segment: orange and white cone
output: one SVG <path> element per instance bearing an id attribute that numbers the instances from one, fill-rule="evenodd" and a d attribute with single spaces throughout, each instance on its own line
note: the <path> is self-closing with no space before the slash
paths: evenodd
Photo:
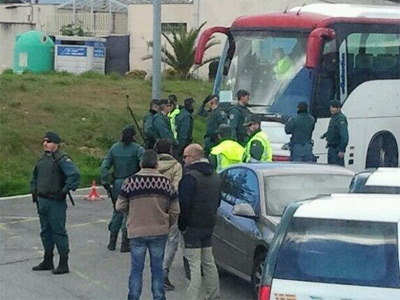
<path id="1" fill-rule="evenodd" d="M 96 183 L 93 179 L 92 184 L 91 190 L 90 193 L 83 199 L 86 201 L 94 202 L 97 201 L 101 201 L 105 200 L 104 198 L 100 196 L 97 190 Z"/>

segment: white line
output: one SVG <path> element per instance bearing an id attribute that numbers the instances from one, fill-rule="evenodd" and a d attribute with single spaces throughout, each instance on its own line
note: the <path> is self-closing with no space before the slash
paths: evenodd
<path id="1" fill-rule="evenodd" d="M 22 198 L 31 197 L 31 194 L 27 194 L 23 195 L 19 195 L 4 197 L 0 197 L 0 201 L 4 201 L 17 199 Z M 90 191 L 91 189 L 91 187 L 87 187 L 89 188 L 84 188 L 76 190 L 76 192 L 71 194 L 74 196 L 86 196 L 84 195 L 74 194 L 77 192 L 83 192 Z M 99 190 L 99 187 L 98 188 Z"/>

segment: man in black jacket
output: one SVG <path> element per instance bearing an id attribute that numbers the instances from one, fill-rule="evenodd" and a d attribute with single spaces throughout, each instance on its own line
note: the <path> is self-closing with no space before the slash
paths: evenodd
<path id="1" fill-rule="evenodd" d="M 206 298 L 211 300 L 220 299 L 218 272 L 213 258 L 211 243 L 212 233 L 216 222 L 217 214 L 217 210 L 220 204 L 221 180 L 219 176 L 214 170 L 213 166 L 204 157 L 204 149 L 198 144 L 190 144 L 184 149 L 183 158 L 186 167 L 186 171 L 179 185 L 179 193 L 181 213 L 178 222 L 179 229 L 182 231 L 185 247 L 185 256 L 189 261 L 191 280 L 187 290 L 187 300 L 197 300 L 199 296 L 202 281 L 201 272 L 201 268 L 203 269 L 205 285 L 206 285 Z"/>

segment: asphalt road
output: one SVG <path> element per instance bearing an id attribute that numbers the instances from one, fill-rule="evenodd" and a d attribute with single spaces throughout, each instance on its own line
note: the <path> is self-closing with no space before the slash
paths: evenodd
<path id="1" fill-rule="evenodd" d="M 39 222 L 35 206 L 32 202 L 30 197 L 25 196 L 8 198 L 0 198 L 0 300 L 46 299 L 57 300 L 72 299 L 105 299 L 109 300 L 120 299 L 126 299 L 128 287 L 128 277 L 130 269 L 130 253 L 119 253 L 120 239 L 119 236 L 117 251 L 110 251 L 106 248 L 108 241 L 109 233 L 107 227 L 112 210 L 111 202 L 104 195 L 105 201 L 97 202 L 91 202 L 83 201 L 84 196 L 89 191 L 83 190 L 74 194 L 76 206 L 69 205 L 67 213 L 67 226 L 70 242 L 70 273 L 63 275 L 54 275 L 49 271 L 35 272 L 30 269 L 41 261 L 43 254 L 43 250 L 39 235 Z M 222 299 L 236 300 L 254 299 L 249 284 L 233 276 L 224 274 L 220 278 L 221 293 Z M 175 290 L 167 293 L 167 299 L 185 300 L 185 291 L 187 284 L 184 274 L 181 253 L 177 253 L 169 278 L 175 286 Z M 144 274 L 142 300 L 151 299 L 149 266 L 147 261 Z M 55 264 L 58 265 L 58 254 L 55 258 Z"/>

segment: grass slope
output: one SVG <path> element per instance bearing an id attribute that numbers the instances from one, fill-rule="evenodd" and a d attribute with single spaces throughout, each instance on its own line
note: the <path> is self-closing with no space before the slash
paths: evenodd
<path id="1" fill-rule="evenodd" d="M 79 167 L 82 175 L 81 186 L 89 186 L 92 179 L 98 181 L 101 161 L 109 147 L 119 139 L 122 128 L 128 124 L 133 122 L 126 108 L 125 94 L 130 95 L 130 105 L 140 122 L 143 116 L 147 112 L 151 95 L 151 82 L 126 78 L 115 75 L 107 76 L 94 74 L 89 72 L 76 76 L 65 73 L 54 73 L 41 75 L 29 74 L 18 75 L 12 74 L 0 74 L 0 196 L 14 195 L 29 192 L 29 181 L 35 161 L 42 152 L 42 140 L 46 131 L 52 130 L 60 134 L 62 140 L 61 149 L 69 154 Z M 194 97 L 198 105 L 211 90 L 211 84 L 207 82 L 195 81 L 163 81 L 162 92 L 163 98 L 172 93 L 177 95 L 180 103 L 187 97 Z M 195 116 L 194 141 L 202 143 L 205 128 L 204 119 Z"/>

